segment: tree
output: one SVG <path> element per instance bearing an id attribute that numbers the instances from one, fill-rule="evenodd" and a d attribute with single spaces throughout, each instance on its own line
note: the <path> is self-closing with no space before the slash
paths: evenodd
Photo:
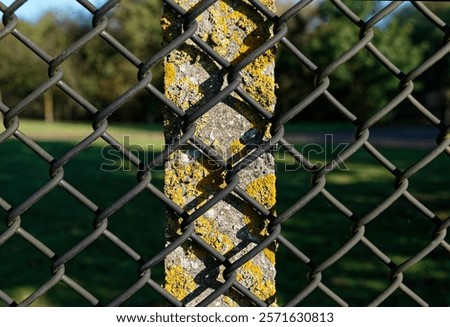
<path id="1" fill-rule="evenodd" d="M 359 41 L 359 28 L 347 18 L 329 1 L 324 1 L 309 11 L 309 15 L 297 15 L 290 22 L 288 39 L 319 67 L 323 69 L 339 57 Z M 398 93 L 399 80 L 394 76 L 365 49 L 331 74 L 331 84 L 329 88 L 332 94 L 361 119 L 365 119 L 383 106 Z M 391 17 L 390 21 L 381 23 L 374 27 L 375 36 L 372 42 L 391 61 L 404 72 L 408 72 L 424 60 L 429 45 L 424 42 L 419 44 L 413 41 L 412 35 L 414 30 L 415 21 L 400 21 L 398 14 Z M 280 86 L 278 100 L 281 108 L 289 108 L 313 90 L 314 75 L 282 48 L 278 64 L 278 79 Z M 301 117 L 311 119 L 340 119 L 335 110 L 326 110 L 331 107 L 322 101 L 317 101 L 310 106 Z M 376 2 L 355 1 L 346 3 L 359 17 L 366 19 L 374 14 L 378 8 Z M 386 119 L 394 119 L 393 114 Z M 416 85 L 416 91 L 421 86 Z"/>
<path id="2" fill-rule="evenodd" d="M 84 94 L 99 108 L 104 108 L 137 82 L 137 68 L 123 58 L 121 54 L 104 40 L 97 37 L 82 49 L 76 59 L 82 71 L 81 87 Z M 151 58 L 161 47 L 162 35 L 159 19 L 161 15 L 161 3 L 154 1 L 128 0 L 121 2 L 114 10 L 109 18 L 108 32 L 116 38 L 143 62 Z M 145 93 L 140 93 L 126 104 L 124 109 L 119 111 L 112 118 L 123 120 L 152 120 L 161 115 L 158 103 Z M 152 69 L 153 77 L 152 83 L 160 88 L 162 84 L 162 69 L 160 65 Z M 80 31 L 83 35 L 86 31 L 86 27 Z"/>
<path id="3" fill-rule="evenodd" d="M 39 59 L 35 56 L 31 54 L 29 50 L 10 34 L 1 40 L 0 53 L 0 91 L 2 94 L 2 101 L 11 108 L 18 104 L 21 100 L 29 94 L 40 84 L 46 80 L 46 65 Z M 35 114 L 41 109 L 35 102 L 27 109 L 27 113 L 30 112 Z M 26 29 L 29 26 L 22 26 Z"/>
<path id="4" fill-rule="evenodd" d="M 41 59 L 12 35 L 8 35 L 1 41 L 0 52 L 0 72 L 0 89 L 3 93 L 4 101 L 11 107 L 15 106 L 19 101 L 28 95 L 48 79 L 48 65 Z M 54 58 L 64 51 L 73 41 L 74 22 L 68 21 L 60 21 L 54 13 L 48 13 L 42 17 L 37 24 L 29 24 L 20 20 L 18 30 Z M 71 118 L 70 113 L 76 106 L 67 99 L 56 87 L 52 87 L 43 94 L 42 101 L 34 101 L 22 114 L 24 117 L 43 118 L 49 122 L 55 118 Z M 76 74 L 76 66 L 69 62 L 62 65 L 64 72 L 63 79 L 73 87 L 79 90 L 79 79 Z"/>

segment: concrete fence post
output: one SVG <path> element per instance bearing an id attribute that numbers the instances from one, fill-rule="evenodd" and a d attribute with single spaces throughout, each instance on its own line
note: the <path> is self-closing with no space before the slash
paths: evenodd
<path id="1" fill-rule="evenodd" d="M 210 45 L 214 50 L 234 66 L 273 35 L 273 25 L 246 0 L 219 0 L 197 18 L 198 26 L 197 35 Z M 195 135 L 226 159 L 236 155 L 242 155 L 270 138 L 270 125 L 265 122 L 237 94 L 233 93 L 196 121 Z M 241 257 L 267 236 L 267 221 L 258 214 L 236 194 L 232 193 L 195 221 L 195 233 L 231 262 Z M 221 67 L 189 40 L 167 56 L 164 65 L 165 96 L 186 112 L 193 112 L 227 85 L 227 79 Z M 213 169 L 195 147 L 188 145 L 171 155 L 165 166 L 164 191 L 170 199 L 190 212 L 201 206 L 218 191 L 226 186 L 224 170 Z M 187 306 L 196 305 L 214 291 L 223 281 L 223 268 L 202 249 L 189 241 L 172 252 L 165 260 L 165 289 Z M 237 280 L 259 298 L 271 305 L 276 305 L 275 271 L 275 244 L 266 249 L 244 265 L 237 272 Z M 259 57 L 241 71 L 243 89 L 270 112 L 274 111 L 276 86 L 274 78 L 275 48 Z M 274 210 L 275 202 L 275 164 L 272 154 L 264 154 L 239 173 L 239 186 L 267 209 Z M 166 7 L 161 21 L 164 34 L 164 41 L 169 42 L 182 33 L 183 20 Z M 231 289 L 214 301 L 211 306 L 245 306 L 251 303 L 236 290 Z M 165 111 L 165 133 L 167 145 L 180 133 L 180 122 L 173 113 Z M 179 236 L 181 218 L 169 211 L 167 219 L 167 238 L 169 242 Z M 201 4 L 201 0 L 175 0 L 176 3 L 188 11 Z M 262 0 L 263 4 L 273 11 L 275 0 Z"/>

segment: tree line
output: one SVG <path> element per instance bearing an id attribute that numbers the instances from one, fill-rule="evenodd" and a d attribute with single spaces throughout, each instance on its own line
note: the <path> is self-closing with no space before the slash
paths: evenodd
<path id="1" fill-rule="evenodd" d="M 101 38 L 95 38 L 63 64 L 64 81 L 101 110 L 136 83 L 136 68 Z M 303 53 L 318 66 L 323 68 L 353 46 L 359 39 L 357 27 L 352 23 L 328 1 L 320 1 L 307 7 L 289 21 L 289 40 Z M 360 118 L 365 119 L 381 108 L 398 93 L 399 80 L 394 76 L 366 50 L 362 50 L 356 56 L 333 72 L 329 89 L 333 95 Z M 441 46 L 444 33 L 422 16 L 413 6 L 409 5 L 399 9 L 387 19 L 375 26 L 373 44 L 391 61 L 406 74 L 437 51 Z M 110 16 L 107 30 L 144 62 L 161 48 L 162 34 L 159 18 L 161 14 L 161 4 L 157 1 L 128 0 L 120 3 Z M 9 35 L 0 41 L 0 98 L 11 108 L 48 78 L 48 66 L 15 38 Z M 20 21 L 18 29 L 52 56 L 58 55 L 91 29 L 91 15 L 77 14 L 70 17 L 62 17 L 55 13 L 48 13 L 35 24 Z M 279 113 L 289 109 L 314 90 L 314 74 L 294 58 L 283 46 L 279 46 L 276 66 L 278 107 Z M 450 114 L 449 59 L 448 55 L 415 81 L 414 95 L 440 118 L 448 121 Z M 24 117 L 41 118 L 48 120 L 78 120 L 89 119 L 89 115 L 76 103 L 55 87 L 44 94 L 41 100 L 34 103 L 23 113 Z M 135 97 L 111 118 L 122 121 L 153 121 L 161 119 L 161 104 L 143 91 Z M 299 116 L 303 120 L 311 121 L 340 120 L 340 115 L 322 99 L 318 99 Z M 405 102 L 383 120 L 387 122 L 406 121 L 416 122 L 424 119 Z M 370 17 L 379 9 L 379 3 L 372 1 L 351 1 L 346 4 L 363 19 Z M 426 3 L 445 22 L 450 21 L 450 5 L 443 3 Z M 152 70 L 155 85 L 162 90 L 162 64 Z M 291 5 L 295 0 L 280 0 L 277 7 L 281 12 Z"/>

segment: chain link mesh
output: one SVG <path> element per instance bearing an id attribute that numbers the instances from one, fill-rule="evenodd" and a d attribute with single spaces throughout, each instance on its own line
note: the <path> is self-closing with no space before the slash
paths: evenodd
<path id="1" fill-rule="evenodd" d="M 293 279 L 290 283 L 291 292 L 296 292 L 282 303 L 287 306 L 301 305 L 314 292 L 342 306 L 349 306 L 348 300 L 332 289 L 322 276 L 356 247 L 363 246 L 375 258 L 385 266 L 387 286 L 365 305 L 380 305 L 398 291 L 423 307 L 431 300 L 423 297 L 405 281 L 405 274 L 437 248 L 445 250 L 440 260 L 449 260 L 450 246 L 445 239 L 450 220 L 427 207 L 422 200 L 408 190 L 409 180 L 423 168 L 441 155 L 447 158 L 450 153 L 449 127 L 413 96 L 414 80 L 447 55 L 450 49 L 449 26 L 421 2 L 411 2 L 423 20 L 427 20 L 442 32 L 443 41 L 433 55 L 409 72 L 404 72 L 388 59 L 372 41 L 374 37 L 373 26 L 396 10 L 400 3 L 392 2 L 367 21 L 353 13 L 342 1 L 332 1 L 333 5 L 343 14 L 359 33 L 359 41 L 338 58 L 324 67 L 319 67 L 289 40 L 288 22 L 308 6 L 312 1 L 300 1 L 280 16 L 272 12 L 257 0 L 247 0 L 252 6 L 274 23 L 274 36 L 235 67 L 216 53 L 196 35 L 196 18 L 217 1 L 205 0 L 199 6 L 187 12 L 172 0 L 162 0 L 163 5 L 184 20 L 185 32 L 148 59 L 142 60 L 108 32 L 109 16 L 121 0 L 109 0 L 99 9 L 87 0 L 77 0 L 92 16 L 92 28 L 57 56 L 53 57 L 22 33 L 15 13 L 27 0 L 19 0 L 8 6 L 0 2 L 4 27 L 0 31 L 0 40 L 12 35 L 48 66 L 48 79 L 21 101 L 11 107 L 0 101 L 0 110 L 4 117 L 4 129 L 0 134 L 0 145 L 11 139 L 18 140 L 46 163 L 50 178 L 29 197 L 14 205 L 3 199 L 0 188 L 0 208 L 6 218 L 6 226 L 0 230 L 0 251 L 17 242 L 25 241 L 46 258 L 42 264 L 50 267 L 48 278 L 23 299 L 19 300 L 5 290 L 12 271 L 1 277 L 0 301 L 9 306 L 28 306 L 62 284 L 81 297 L 81 304 L 117 306 L 136 296 L 144 297 L 142 290 L 148 289 L 162 300 L 151 305 L 159 305 L 164 302 L 181 307 L 181 302 L 163 288 L 153 274 L 156 269 L 172 251 L 189 240 L 198 244 L 214 259 L 217 265 L 225 268 L 220 287 L 199 304 L 207 305 L 229 289 L 233 289 L 257 306 L 268 305 L 237 281 L 235 271 L 274 242 L 308 270 L 306 278 L 300 275 L 296 278 L 306 280 L 303 284 Z M 274 46 L 286 49 L 300 65 L 315 76 L 313 92 L 283 113 L 273 116 L 241 89 L 240 85 L 235 83 L 220 96 L 225 98 L 235 92 L 249 104 L 253 111 L 272 124 L 272 138 L 232 167 L 228 166 L 228 160 L 195 136 L 195 121 L 212 108 L 208 103 L 191 116 L 169 101 L 152 83 L 152 69 L 172 51 L 190 39 L 223 69 L 237 76 L 246 65 Z M 146 92 L 186 123 L 185 132 L 177 141 L 148 162 L 144 162 L 110 134 L 108 118 L 120 109 L 141 90 Z M 95 38 L 101 38 L 135 67 L 138 77 L 134 85 L 104 109 L 98 109 L 85 97 L 72 88 L 60 66 Z M 271 220 L 267 238 L 238 260 L 231 263 L 194 232 L 193 225 L 197 218 L 232 192 L 254 207 L 260 216 Z M 188 144 L 195 145 L 205 157 L 210 158 L 228 172 L 227 187 L 215 194 L 201 207 L 190 213 L 167 198 L 153 179 L 156 169 L 175 151 Z M 50 153 L 20 129 L 20 115 L 50 88 L 57 88 L 91 115 L 93 131 L 77 144 L 64 149 L 64 154 Z M 238 173 L 261 155 L 272 150 L 277 145 L 293 157 L 303 169 L 295 174 L 310 174 L 312 183 L 307 191 L 290 206 L 275 216 L 237 186 Z M 284 126 L 319 98 L 324 99 L 356 129 L 354 141 L 338 156 L 319 168 L 311 162 L 285 138 Z M 367 119 L 362 120 L 336 98 L 329 89 L 333 72 L 357 55 L 361 50 L 367 52 L 388 70 L 398 81 L 399 88 L 396 96 Z M 67 176 L 66 171 L 74 159 L 88 149 L 96 140 L 102 140 L 118 151 L 137 168 L 138 181 L 109 206 L 100 207 L 91 195 L 84 194 Z M 118 236 L 110 225 L 113 214 L 125 207 L 133 205 L 133 199 L 142 194 L 155 198 L 183 220 L 184 232 L 166 247 L 162 246 L 151 256 L 146 256 Z M 407 102 L 435 127 L 436 143 L 432 150 L 405 169 L 400 169 L 371 142 L 370 129 L 398 106 L 402 102 Z M 28 230 L 24 213 L 57 188 L 62 189 L 93 215 L 93 229 L 69 249 L 54 248 Z M 342 164 L 361 151 L 365 151 L 390 173 L 395 190 L 366 214 L 360 216 L 347 207 L 326 185 L 328 176 Z M 344 242 L 323 261 L 306 253 L 283 233 L 283 226 L 297 214 L 308 210 L 308 204 L 318 197 L 323 197 L 333 209 L 348 218 L 341 223 L 352 227 Z M 127 257 L 120 260 L 130 261 L 138 266 L 137 279 L 109 301 L 93 294 L 91 285 L 71 277 L 70 262 L 102 239 L 108 240 L 110 246 L 121 250 Z M 371 223 L 400 198 L 406 200 L 426 221 L 432 232 L 428 244 L 416 253 L 399 261 L 382 251 L 380 244 L 367 236 Z M 450 289 L 448 284 L 425 285 L 423 287 L 443 288 L 446 295 Z M 142 231 L 142 227 L 129 222 L 137 238 Z M 0 147 L 2 159 L 14 153 L 4 153 Z M 450 304 L 448 296 L 439 303 Z M 294 190 L 278 189 L 278 193 L 289 192 Z M 8 267 L 11 262 L 1 262 L 2 266 Z M 62 226 L 58 233 L 66 232 Z M 9 260 L 18 260 L 11 256 Z"/>

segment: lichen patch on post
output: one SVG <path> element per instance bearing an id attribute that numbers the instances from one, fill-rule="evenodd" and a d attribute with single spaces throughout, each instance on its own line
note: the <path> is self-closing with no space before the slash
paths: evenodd
<path id="1" fill-rule="evenodd" d="M 212 47 L 216 52 L 233 65 L 237 64 L 258 47 L 274 35 L 272 22 L 266 18 L 246 0 L 218 0 L 197 18 L 198 26 L 196 34 Z M 231 94 L 195 122 L 195 135 L 232 165 L 271 137 L 269 124 L 235 93 Z M 188 114 L 196 111 L 228 85 L 226 72 L 190 39 L 165 57 L 164 70 L 165 96 Z M 194 230 L 207 244 L 233 262 L 247 253 L 268 235 L 267 220 L 232 192 L 194 221 Z M 165 166 L 164 190 L 167 196 L 189 214 L 197 210 L 227 186 L 225 169 L 215 164 L 192 145 L 188 144 L 171 155 Z M 214 291 L 224 280 L 224 266 L 196 244 L 188 241 L 165 258 L 166 271 L 165 288 L 186 305 L 195 305 Z M 240 71 L 242 78 L 241 88 L 269 112 L 273 112 L 275 107 L 275 82 L 274 75 L 275 49 L 270 49 Z M 275 245 L 268 247 L 244 265 L 237 271 L 238 281 L 271 306 L 276 304 L 275 279 Z M 239 187 L 244 190 L 264 207 L 274 212 L 275 202 L 275 164 L 272 154 L 264 154 L 239 173 Z M 183 33 L 183 20 L 166 6 L 161 22 L 164 33 L 164 41 L 169 42 Z M 166 144 L 171 144 L 182 132 L 182 120 L 167 108 L 164 113 Z M 210 304 L 214 306 L 229 306 L 250 305 L 251 303 L 237 291 L 231 289 Z M 168 210 L 167 219 L 167 238 L 169 243 L 182 234 L 181 217 Z M 200 4 L 201 0 L 176 0 L 175 2 L 188 11 Z M 261 1 L 270 9 L 274 11 L 274 0 Z M 181 289 L 180 278 L 186 281 L 186 290 Z M 179 279 L 173 277 L 177 271 L 182 275 Z M 195 295 L 186 296 L 195 287 Z"/>
<path id="2" fill-rule="evenodd" d="M 267 209 L 273 210 L 276 202 L 275 175 L 271 172 L 270 174 L 257 178 L 247 185 L 246 192 Z M 244 221 L 250 233 L 256 237 L 263 237 L 268 235 L 267 227 L 268 221 L 263 219 L 254 219 L 255 213 L 253 209 L 250 205 L 246 204 L 244 207 Z"/>
<path id="3" fill-rule="evenodd" d="M 165 274 L 166 272 L 166 290 L 172 294 L 175 298 L 182 300 L 187 297 L 190 293 L 195 290 L 197 286 L 193 278 L 190 273 L 180 266 L 173 265 L 167 268 Z"/>
<path id="4" fill-rule="evenodd" d="M 261 270 L 265 268 L 258 265 L 251 261 L 248 261 L 244 266 L 238 277 L 238 281 L 248 285 L 247 286 L 251 291 L 261 299 L 265 301 L 271 300 L 275 295 L 276 291 L 275 288 L 275 284 L 273 280 L 267 278 L 267 274 Z M 248 283 L 247 281 L 252 281 L 252 283 Z M 275 303 L 271 301 L 273 305 Z"/>

